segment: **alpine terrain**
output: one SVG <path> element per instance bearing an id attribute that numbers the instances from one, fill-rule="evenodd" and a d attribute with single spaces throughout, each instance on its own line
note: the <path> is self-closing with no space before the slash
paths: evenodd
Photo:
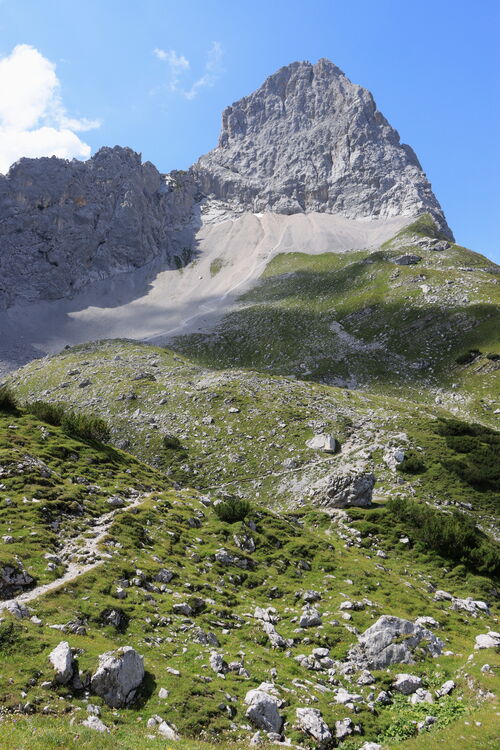
<path id="1" fill-rule="evenodd" d="M 500 519 L 499 268 L 484 256 L 458 245 L 417 157 L 379 111 L 372 96 L 328 60 L 288 64 L 223 113 L 219 144 L 187 170 L 163 174 L 127 147 L 102 148 L 88 160 L 22 159 L 0 178 L 0 660 L 0 748 L 42 750 L 49 748 L 223 750 L 257 746 L 355 750 L 435 750 L 442 747 L 498 748 Z"/>

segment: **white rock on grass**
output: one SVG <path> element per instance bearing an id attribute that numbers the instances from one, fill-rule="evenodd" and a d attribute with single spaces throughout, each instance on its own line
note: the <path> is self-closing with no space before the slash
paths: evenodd
<path id="1" fill-rule="evenodd" d="M 102 721 L 98 716 L 94 715 L 90 715 L 87 719 L 82 722 L 82 725 L 102 733 L 109 733 L 109 729 Z"/>
<path id="2" fill-rule="evenodd" d="M 304 628 L 314 627 L 322 624 L 322 619 L 320 613 L 316 608 L 310 607 L 305 607 L 299 621 L 299 627 Z"/>
<path id="3" fill-rule="evenodd" d="M 455 689 L 456 685 L 453 680 L 447 680 L 435 693 L 438 698 L 449 694 Z"/>
<path id="4" fill-rule="evenodd" d="M 322 717 L 321 713 L 318 709 L 308 708 L 298 708 L 296 711 L 297 723 L 300 729 L 319 743 L 320 748 L 331 741 L 332 737 L 331 731 Z"/>
<path id="5" fill-rule="evenodd" d="M 275 691 L 274 687 L 266 683 L 262 683 L 259 688 L 248 691 L 245 698 L 245 704 L 249 706 L 246 712 L 246 717 L 259 729 L 269 732 L 280 733 L 283 723 L 283 719 L 279 712 L 281 701 L 271 691 Z"/>
<path id="6" fill-rule="evenodd" d="M 414 662 L 413 652 L 419 646 L 432 657 L 442 654 L 443 643 L 430 631 L 407 620 L 389 615 L 383 615 L 358 638 L 358 644 L 349 650 L 349 660 L 359 668 L 381 669 L 391 665 L 401 663 L 410 664 Z"/>
<path id="7" fill-rule="evenodd" d="M 398 673 L 392 685 L 394 690 L 403 694 L 404 695 L 409 695 L 413 693 L 422 686 L 422 679 L 419 677 L 414 675 L 403 673 Z"/>
<path id="8" fill-rule="evenodd" d="M 138 654 L 136 650 L 131 647 L 123 647 L 114 651 L 107 652 L 99 656 L 99 666 L 91 679 L 91 689 L 93 693 L 100 696 L 110 707 L 119 708 L 127 705 L 134 699 L 137 689 L 142 683 L 144 676 L 144 668 L 143 657 Z"/>
<path id="9" fill-rule="evenodd" d="M 432 694 L 427 690 L 423 688 L 419 688 L 408 698 L 408 702 L 413 704 L 426 703 L 433 703 L 434 701 Z"/>
<path id="10" fill-rule="evenodd" d="M 176 730 L 173 726 L 169 725 L 166 721 L 163 721 L 159 724 L 157 732 L 164 738 L 171 741 L 179 741 L 180 737 Z"/>
<path id="11" fill-rule="evenodd" d="M 481 634 L 475 637 L 475 649 L 495 648 L 500 647 L 500 633 L 494 631 L 490 631 L 486 634 Z"/>
<path id="12" fill-rule="evenodd" d="M 73 675 L 75 666 L 72 652 L 68 642 L 62 641 L 57 645 L 49 655 L 49 660 L 53 667 L 55 672 L 55 681 L 60 684 L 67 684 L 71 679 Z"/>

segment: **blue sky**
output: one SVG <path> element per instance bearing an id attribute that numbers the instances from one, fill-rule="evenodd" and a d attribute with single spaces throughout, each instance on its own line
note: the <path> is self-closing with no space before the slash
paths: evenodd
<path id="1" fill-rule="evenodd" d="M 416 151 L 459 242 L 500 261 L 499 216 L 500 108 L 498 92 L 500 3 L 496 0 L 443 0 L 408 2 L 397 0 L 317 0 L 309 3 L 287 0 L 240 2 L 221 0 L 85 0 L 84 4 L 63 0 L 0 0 L 0 155 L 4 138 L 5 159 L 23 144 L 49 149 L 54 138 L 63 153 L 84 157 L 103 145 L 129 145 L 164 171 L 187 167 L 216 144 L 222 108 L 258 87 L 269 74 L 292 61 L 329 58 L 353 80 L 371 90 L 380 109 Z M 26 89 L 22 108 L 13 100 Z M 12 56 L 17 44 L 26 46 Z M 1 127 L 10 118 L 9 130 Z"/>

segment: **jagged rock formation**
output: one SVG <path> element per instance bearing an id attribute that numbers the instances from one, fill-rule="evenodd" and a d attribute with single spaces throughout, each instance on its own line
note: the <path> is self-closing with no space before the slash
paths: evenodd
<path id="1" fill-rule="evenodd" d="M 205 193 L 236 208 L 259 212 L 270 211 L 287 214 L 315 211 L 340 214 L 349 218 L 372 217 L 415 216 L 427 211 L 434 217 L 443 231 L 451 237 L 443 212 L 411 146 L 400 143 L 399 135 L 378 110 L 370 92 L 350 82 L 340 69 L 325 58 L 316 63 L 296 62 L 284 67 L 268 78 L 258 90 L 227 108 L 222 115 L 222 128 L 217 148 L 201 158 L 193 169 Z"/>
<path id="2" fill-rule="evenodd" d="M 189 220 L 193 211 L 194 182 L 187 173 L 176 172 L 162 176 L 150 161 L 142 164 L 140 155 L 127 148 L 110 148 L 104 147 L 86 162 L 56 158 L 22 159 L 13 165 L 6 177 L 0 174 L 0 310 L 16 302 L 26 303 L 43 299 L 57 299 L 71 295 L 89 282 L 141 267 L 162 254 L 174 266 L 174 255 L 182 252 L 182 228 Z"/>
<path id="3" fill-rule="evenodd" d="M 363 217 L 410 217 L 430 212 L 443 232 L 452 238 L 442 211 L 411 147 L 400 144 L 399 136 L 378 110 L 370 92 L 350 82 L 333 63 L 323 59 L 314 65 L 307 62 L 289 64 L 267 79 L 260 89 L 225 110 L 218 147 L 200 159 L 189 171 L 162 175 L 150 161 L 142 164 L 140 155 L 125 147 L 102 148 L 87 162 L 55 158 L 23 159 L 13 165 L 6 176 L 0 175 L 0 311 L 13 305 L 71 297 L 89 283 L 145 266 L 153 260 L 162 259 L 162 270 L 187 263 L 194 247 L 200 199 L 205 195 L 208 207 L 221 202 L 219 216 L 268 211 L 283 214 L 314 212 L 335 214 L 352 219 Z"/>

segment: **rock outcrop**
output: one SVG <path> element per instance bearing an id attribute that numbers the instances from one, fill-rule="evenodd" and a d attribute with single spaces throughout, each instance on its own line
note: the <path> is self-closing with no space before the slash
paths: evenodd
<path id="1" fill-rule="evenodd" d="M 162 176 L 151 162 L 141 163 L 141 156 L 128 148 L 103 147 L 87 162 L 55 158 L 22 159 L 11 167 L 7 175 L 0 175 L 0 310 L 18 302 L 22 304 L 40 300 L 52 300 L 70 296 L 91 282 L 141 267 L 159 257 L 165 258 L 167 265 L 175 266 L 175 255 L 182 259 L 184 245 L 190 246 L 190 239 L 184 240 L 183 230 L 192 217 L 196 187 L 189 174 L 177 172 Z"/>
<path id="2" fill-rule="evenodd" d="M 360 472 L 351 471 L 347 472 L 331 474 L 319 480 L 312 486 L 311 491 L 312 502 L 317 506 L 330 508 L 367 507 L 371 505 L 373 490 L 376 479 L 372 472 Z"/>
<path id="3" fill-rule="evenodd" d="M 282 68 L 268 78 L 258 90 L 226 108 L 222 116 L 222 127 L 217 147 L 199 160 L 193 170 L 204 192 L 209 196 L 225 202 L 234 209 L 258 212 L 269 211 L 286 214 L 315 211 L 340 214 L 349 218 L 372 217 L 414 216 L 426 212 L 433 216 L 444 233 L 451 237 L 444 215 L 414 152 L 408 145 L 401 144 L 399 136 L 378 109 L 370 92 L 350 81 L 341 70 L 328 60 L 322 59 L 316 63 L 296 62 Z"/>
<path id="4" fill-rule="evenodd" d="M 349 660 L 359 668 L 376 669 L 382 669 L 393 664 L 403 663 L 410 664 L 414 662 L 414 651 L 419 647 L 424 652 L 434 657 L 442 653 L 443 642 L 430 631 L 410 621 L 393 616 L 383 615 L 369 628 L 359 636 L 358 643 L 349 652 Z"/>

